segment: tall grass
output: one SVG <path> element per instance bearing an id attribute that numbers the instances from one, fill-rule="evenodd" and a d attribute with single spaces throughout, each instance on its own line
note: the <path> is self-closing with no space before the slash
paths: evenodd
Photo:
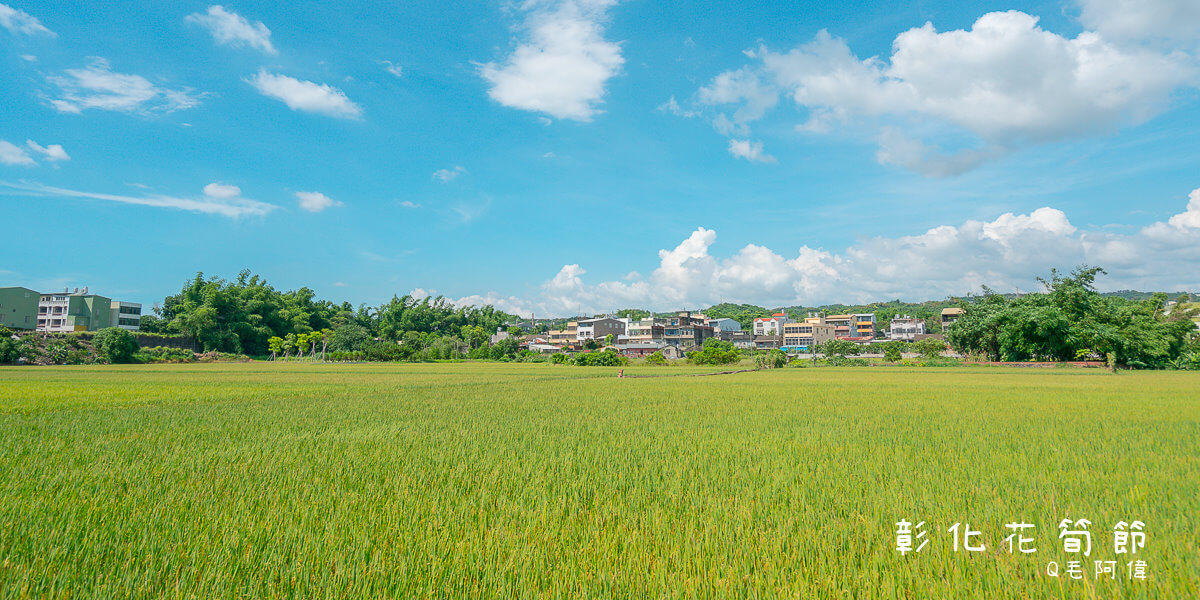
<path id="1" fill-rule="evenodd" d="M 539 597 L 975 598 L 1088 597 L 1200 598 L 1200 377 L 1189 373 L 948 369 L 785 369 L 717 377 L 615 378 L 615 369 L 493 364 L 301 365 L 255 364 L 0 369 L 0 596 L 223 598 L 244 597 L 414 598 Z M 1146 522 L 1149 581 L 1092 580 L 1091 560 L 1113 560 L 1112 525 L 1135 518 Z M 1046 562 L 1064 560 L 1056 523 L 1067 517 L 1091 519 L 1095 546 L 1084 582 L 1045 576 Z M 896 520 L 927 520 L 933 539 L 924 552 L 902 556 L 894 550 Z M 1010 555 L 1003 543 L 1005 522 L 1035 523 L 1037 555 Z M 953 553 L 947 527 L 961 520 L 982 531 L 985 553 Z M 630 367 L 626 372 L 663 373 L 652 367 Z"/>

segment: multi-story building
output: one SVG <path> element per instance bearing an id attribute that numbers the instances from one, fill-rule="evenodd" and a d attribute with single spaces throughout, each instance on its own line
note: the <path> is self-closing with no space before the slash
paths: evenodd
<path id="1" fill-rule="evenodd" d="M 626 321 L 611 317 L 598 317 L 590 319 L 581 319 L 576 323 L 577 341 L 581 342 L 588 339 L 603 340 L 609 335 L 616 337 L 626 335 Z"/>
<path id="2" fill-rule="evenodd" d="M 706 339 L 714 336 L 714 328 L 707 324 L 708 319 L 702 314 L 693 314 L 688 311 L 680 311 L 673 316 L 665 317 L 664 338 L 667 344 L 684 347 L 702 345 Z"/>
<path id="3" fill-rule="evenodd" d="M 661 342 L 665 342 L 665 332 L 667 319 L 663 318 L 651 317 L 630 322 L 627 327 L 625 339 L 630 343 Z"/>
<path id="4" fill-rule="evenodd" d="M 562 346 L 574 345 L 578 343 L 578 321 L 569 321 L 565 329 L 555 330 L 549 330 L 546 335 L 551 345 Z"/>
<path id="5" fill-rule="evenodd" d="M 141 304 L 121 301 L 112 301 L 111 308 L 110 325 L 133 331 L 137 331 L 140 327 L 141 311 Z"/>
<path id="6" fill-rule="evenodd" d="M 0 326 L 16 330 L 34 330 L 37 326 L 37 317 L 40 294 L 33 290 L 22 287 L 1 287 L 0 292 Z"/>
<path id="7" fill-rule="evenodd" d="M 949 325 L 955 322 L 964 314 L 965 310 L 957 307 L 952 307 L 950 308 L 946 308 L 941 311 L 940 318 L 943 329 Z"/>
<path id="8" fill-rule="evenodd" d="M 835 326 L 835 336 L 840 339 L 861 340 L 868 340 L 874 338 L 876 334 L 876 319 L 874 314 L 867 313 L 863 314 L 852 314 L 830 315 L 825 318 L 825 322 Z"/>
<path id="9" fill-rule="evenodd" d="M 888 334 L 888 338 L 892 340 L 913 341 L 920 335 L 924 335 L 926 332 L 925 320 L 914 318 L 908 315 L 901 316 L 896 314 L 890 321 Z"/>
<path id="10" fill-rule="evenodd" d="M 78 289 L 69 292 L 42 294 L 38 300 L 37 330 L 47 332 L 70 332 L 93 331 L 112 326 L 112 302 L 110 298 L 88 293 L 88 288 Z"/>
<path id="11" fill-rule="evenodd" d="M 753 333 L 756 338 L 762 336 L 773 336 L 778 337 L 782 332 L 783 325 L 794 321 L 783 312 L 778 312 L 769 317 L 755 318 L 753 324 Z"/>
<path id="12" fill-rule="evenodd" d="M 782 347 L 785 351 L 806 352 L 811 352 L 815 346 L 835 338 L 835 326 L 826 323 L 822 318 L 807 318 L 804 322 L 794 323 L 788 323 L 783 326 L 783 343 Z"/>
<path id="13" fill-rule="evenodd" d="M 741 324 L 733 318 L 710 318 L 706 323 L 713 328 L 714 332 L 719 333 L 741 331 Z"/>

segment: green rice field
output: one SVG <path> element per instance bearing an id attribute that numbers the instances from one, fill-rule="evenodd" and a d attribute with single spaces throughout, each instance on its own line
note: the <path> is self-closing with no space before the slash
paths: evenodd
<path id="1" fill-rule="evenodd" d="M 1196 598 L 1200 597 L 1200 375 L 1183 372 L 1108 373 L 1097 369 L 915 368 L 794 368 L 716 376 L 617 379 L 616 369 L 527 364 L 306 365 L 258 363 L 0 369 L 0 598 L 96 598 Z M 1058 525 L 1064 518 L 1090 520 L 1091 555 L 1066 554 Z M 897 552 L 896 522 L 926 522 L 928 544 L 921 552 Z M 1135 554 L 1115 554 L 1114 525 L 1144 521 L 1145 545 Z M 1028 522 L 1036 553 L 1009 553 L 1005 523 Z M 953 550 L 952 524 L 967 523 L 984 551 Z M 686 374 L 699 367 L 628 367 L 626 374 Z M 1096 561 L 1116 561 L 1113 575 L 1094 576 Z M 1145 561 L 1145 580 L 1128 576 L 1132 560 Z M 1081 560 L 1083 578 L 1067 576 L 1068 560 Z M 1046 573 L 1051 560 L 1062 566 L 1058 578 Z"/>

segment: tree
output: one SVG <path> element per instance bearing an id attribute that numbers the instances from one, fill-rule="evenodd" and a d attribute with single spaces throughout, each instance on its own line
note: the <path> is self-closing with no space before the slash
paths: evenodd
<path id="1" fill-rule="evenodd" d="M 702 365 L 719 365 L 736 363 L 741 359 L 741 355 L 736 349 L 731 342 L 719 340 L 718 338 L 708 338 L 700 351 L 691 353 L 689 360 L 695 364 Z"/>
<path id="2" fill-rule="evenodd" d="M 273 336 L 268 339 L 268 346 L 271 352 L 272 361 L 276 359 L 279 352 L 283 350 L 284 339 L 277 336 Z"/>
<path id="3" fill-rule="evenodd" d="M 138 351 L 139 346 L 135 337 L 130 331 L 117 327 L 112 327 L 99 330 L 92 339 L 92 343 L 98 354 L 108 359 L 111 364 L 126 364 L 132 362 L 134 354 Z"/>
<path id="4" fill-rule="evenodd" d="M 903 351 L 906 344 L 901 341 L 895 341 L 884 344 L 884 359 L 889 362 L 896 362 L 901 360 Z"/>
<path id="5" fill-rule="evenodd" d="M 29 359 L 33 358 L 33 350 L 23 338 L 14 334 L 4 326 L 0 326 L 0 363 L 14 363 L 23 358 Z"/>
<path id="6" fill-rule="evenodd" d="M 327 337 L 329 349 L 336 351 L 359 351 L 365 348 L 372 340 L 368 330 L 357 323 L 346 323 L 334 329 Z"/>
<path id="7" fill-rule="evenodd" d="M 666 365 L 667 361 L 661 351 L 656 351 L 645 358 L 645 365 L 661 366 Z"/>
<path id="8" fill-rule="evenodd" d="M 615 336 L 612 334 L 607 334 L 604 339 L 604 344 L 607 346 L 612 346 L 615 341 Z"/>
<path id="9" fill-rule="evenodd" d="M 491 347 L 491 358 L 497 360 L 510 358 L 516 355 L 519 348 L 516 340 L 510 337 L 500 340 Z"/>
<path id="10" fill-rule="evenodd" d="M 843 357 L 854 355 L 858 355 L 861 351 L 861 347 L 853 342 L 847 340 L 833 339 L 820 344 L 814 351 L 819 352 L 828 357 L 834 356 Z"/>
<path id="11" fill-rule="evenodd" d="M 927 359 L 939 357 L 946 348 L 946 344 L 942 340 L 935 338 L 926 338 L 913 343 L 912 347 L 914 351 L 920 354 Z"/>

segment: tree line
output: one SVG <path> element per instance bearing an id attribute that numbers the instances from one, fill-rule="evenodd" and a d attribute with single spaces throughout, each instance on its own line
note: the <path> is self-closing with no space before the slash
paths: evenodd
<path id="1" fill-rule="evenodd" d="M 326 351 L 363 352 L 379 341 L 394 346 L 398 343 L 423 350 L 456 348 L 464 353 L 487 344 L 490 333 L 516 317 L 491 307 L 458 307 L 443 297 L 396 296 L 376 308 L 363 304 L 356 308 L 347 302 L 338 303 L 317 299 L 314 291 L 306 287 L 291 291 L 278 291 L 263 278 L 244 270 L 232 281 L 199 273 L 185 283 L 178 294 L 168 296 L 152 315 L 143 315 L 141 328 L 144 332 L 188 335 L 204 350 L 253 355 L 295 355 Z"/>

